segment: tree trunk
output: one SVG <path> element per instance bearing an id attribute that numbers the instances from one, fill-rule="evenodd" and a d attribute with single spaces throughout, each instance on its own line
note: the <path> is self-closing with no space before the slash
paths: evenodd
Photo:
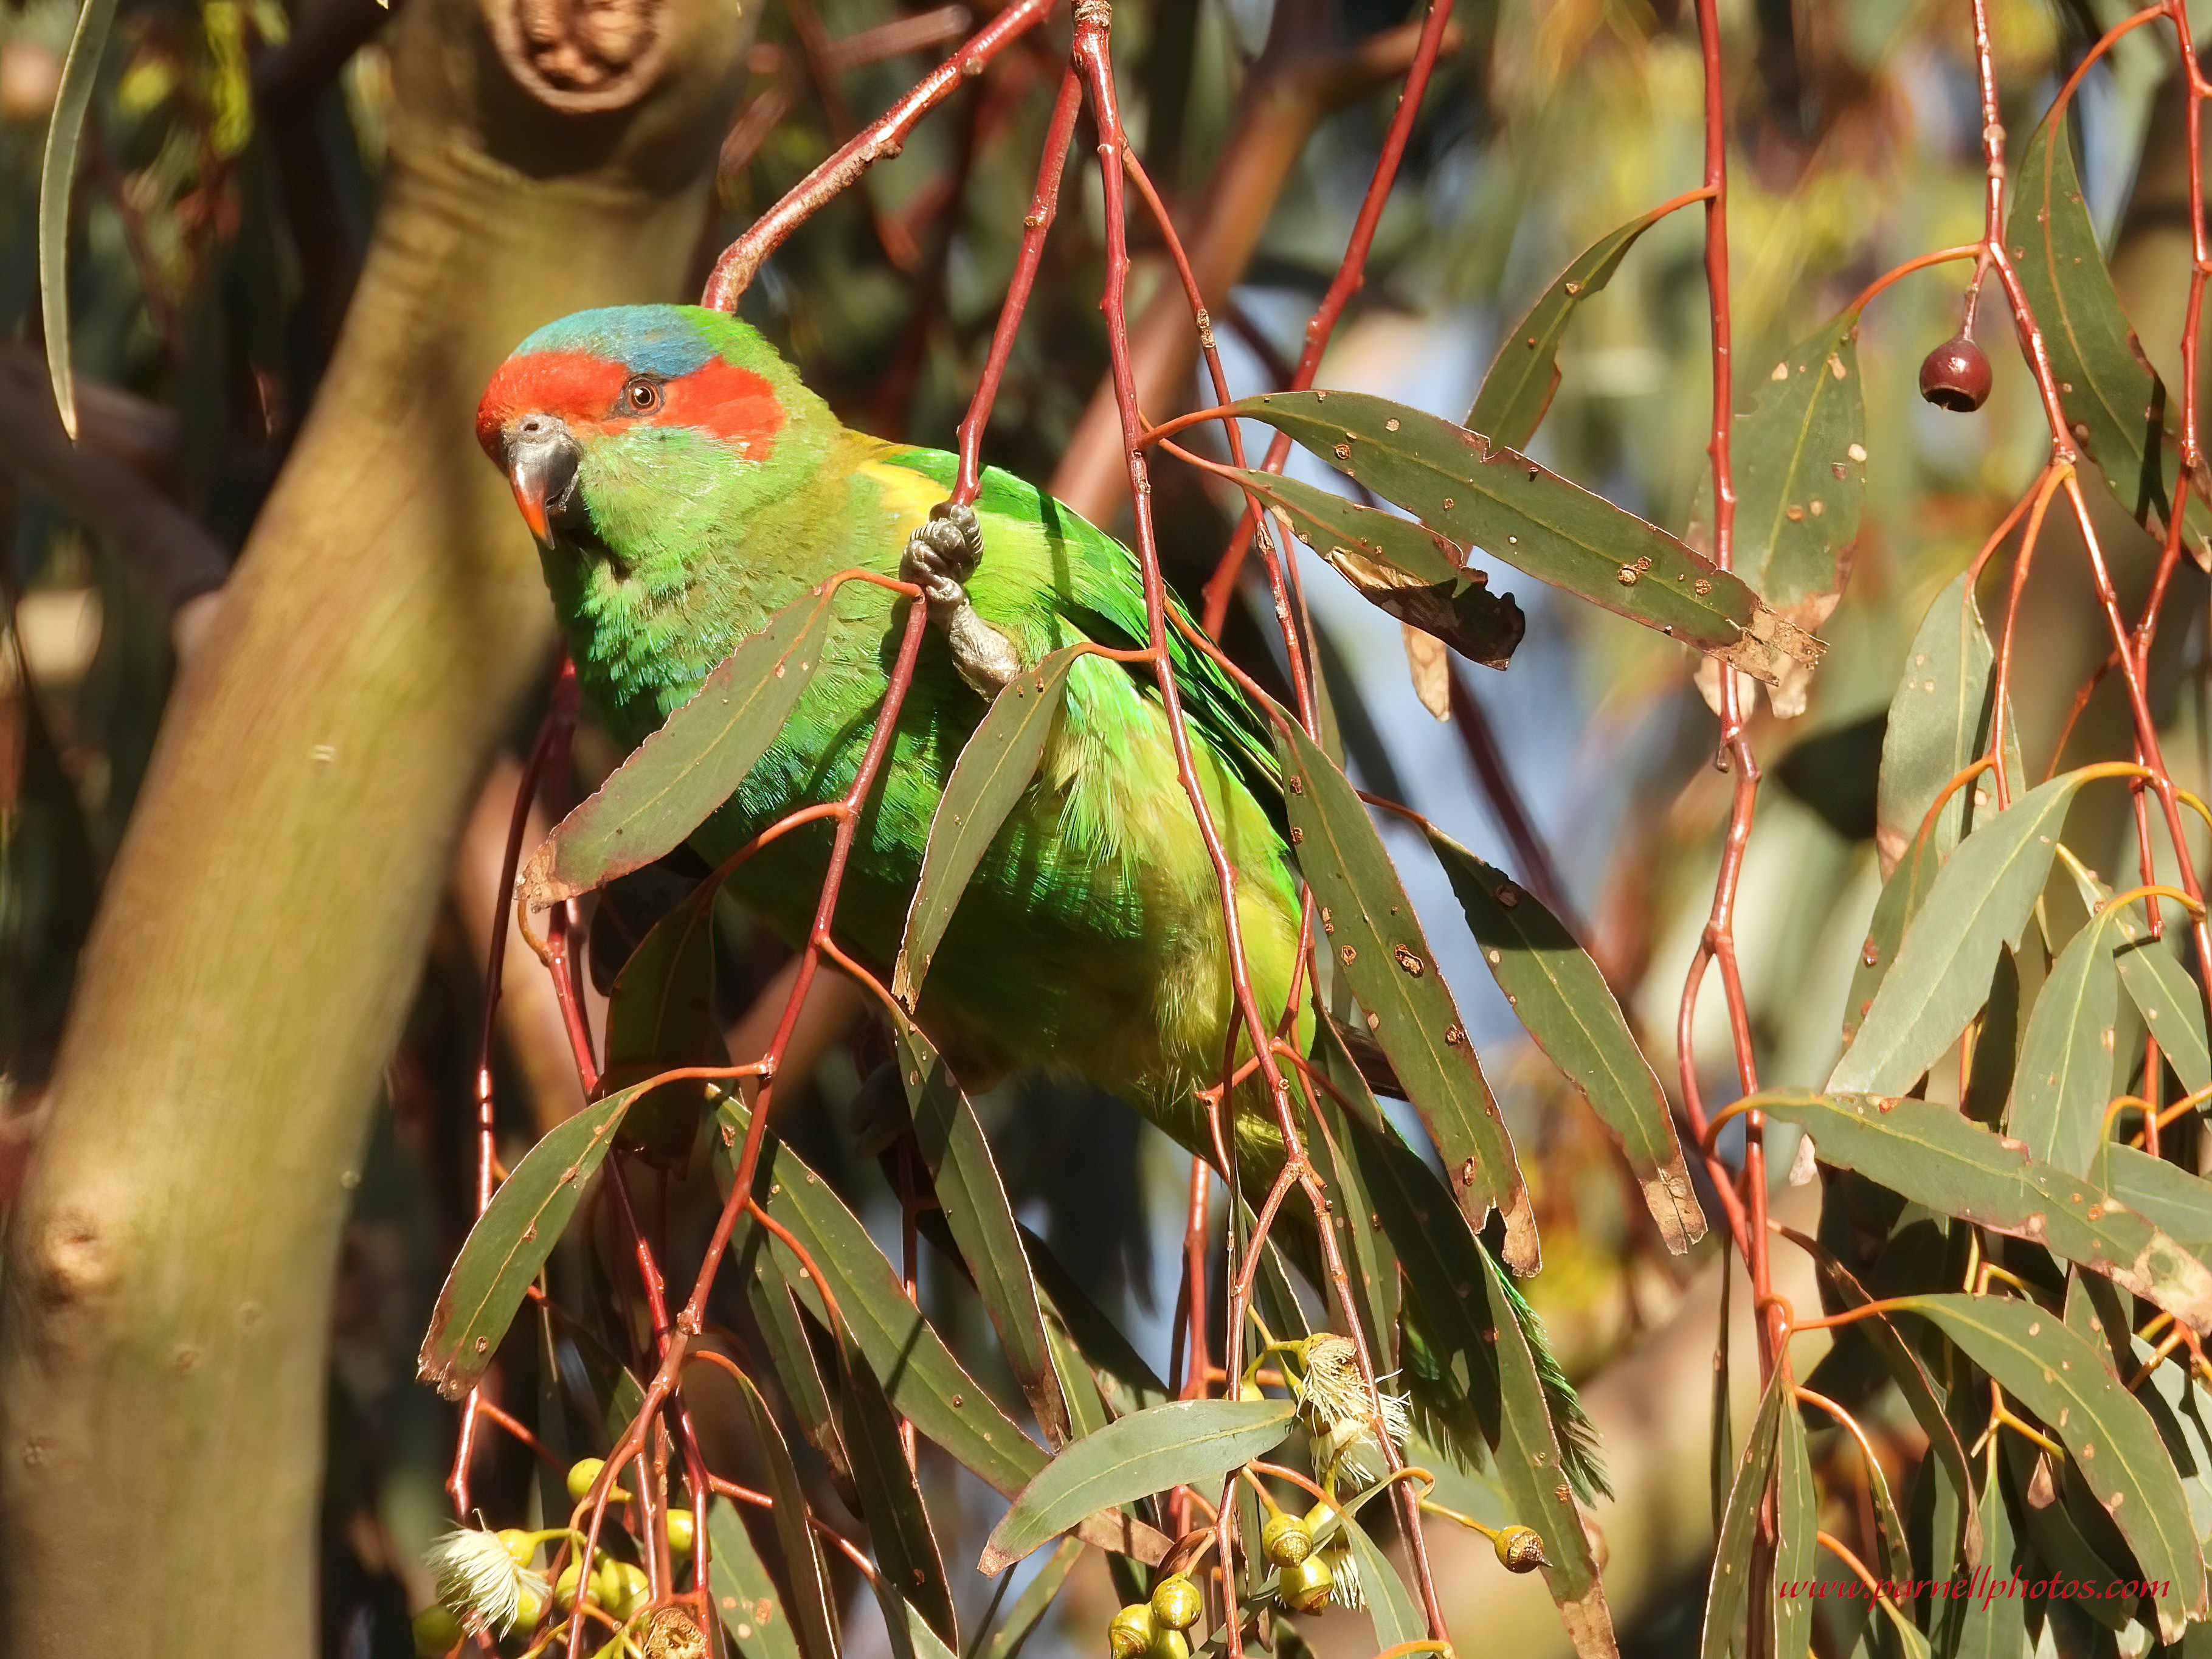
<path id="1" fill-rule="evenodd" d="M 9 1227 L 0 1305 L 0 1643 L 10 1655 L 303 1655 L 310 1650 L 329 1299 L 337 1245 L 381 1069 L 399 1030 L 464 815 L 490 751 L 550 647 L 550 613 L 527 534 L 471 434 L 474 403 L 495 365 L 531 327 L 583 305 L 672 297 L 684 276 L 750 23 L 736 4 L 648 0 L 633 13 L 578 6 L 593 30 L 551 44 L 524 38 L 505 0 L 414 0 L 396 30 L 398 110 L 377 231 L 328 376 L 201 650 L 179 686 L 84 962 L 52 1094 L 52 1115 Z"/>

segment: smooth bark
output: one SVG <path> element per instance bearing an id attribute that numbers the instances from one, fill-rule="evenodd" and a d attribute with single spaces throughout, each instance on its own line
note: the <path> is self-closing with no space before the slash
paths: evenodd
<path id="1" fill-rule="evenodd" d="M 580 115 L 551 109 L 506 68 L 469 0 L 414 0 L 396 25 L 399 112 L 376 234 L 326 380 L 205 641 L 179 685 L 86 957 L 52 1094 L 52 1115 L 10 1224 L 0 1308 L 0 1640 L 11 1654 L 305 1655 L 310 1649 L 329 1297 L 337 1243 L 380 1073 L 399 1029 L 463 820 L 489 756 L 549 651 L 551 623 L 532 548 L 471 428 L 477 395 L 498 360 L 535 325 L 584 305 L 676 296 L 699 232 L 703 198 L 750 23 L 728 0 L 659 0 L 664 65 L 629 106 Z"/>

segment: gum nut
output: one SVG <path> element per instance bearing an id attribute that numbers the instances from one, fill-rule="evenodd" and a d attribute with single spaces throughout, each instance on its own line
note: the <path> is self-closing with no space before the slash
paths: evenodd
<path id="1" fill-rule="evenodd" d="M 537 1540 L 528 1533 L 520 1528 L 504 1528 L 495 1534 L 516 1566 L 529 1567 L 537 1553 Z"/>
<path id="2" fill-rule="evenodd" d="M 1495 1536 L 1494 1546 L 1498 1559 L 1510 1571 L 1525 1573 L 1548 1565 L 1540 1534 L 1526 1526 L 1514 1525 L 1501 1529 Z"/>
<path id="3" fill-rule="evenodd" d="M 693 1511 L 686 1509 L 671 1509 L 667 1516 L 667 1533 L 671 1551 L 678 1557 L 690 1554 L 695 1545 L 696 1527 Z"/>
<path id="4" fill-rule="evenodd" d="M 1196 1585 L 1187 1576 L 1178 1573 L 1164 1576 L 1153 1588 L 1150 1606 L 1158 1623 L 1172 1632 L 1185 1632 L 1192 1628 L 1203 1613 L 1203 1598 Z"/>
<path id="5" fill-rule="evenodd" d="M 1172 1629 L 1162 1629 L 1158 1631 L 1147 1652 L 1147 1659 L 1191 1659 L 1191 1650 L 1188 1638 L 1182 1632 Z"/>
<path id="6" fill-rule="evenodd" d="M 1992 374 L 1989 359 L 1977 343 L 1961 334 L 1931 349 L 1922 363 L 1919 378 L 1920 392 L 1927 402 L 1954 412 L 1969 413 L 1981 408 L 1991 388 Z"/>
<path id="7" fill-rule="evenodd" d="M 566 1476 L 566 1486 L 572 1501 L 580 1503 L 586 1496 L 605 1466 L 604 1459 L 588 1457 L 578 1461 L 570 1466 Z"/>
<path id="8" fill-rule="evenodd" d="M 1276 1577 L 1277 1591 L 1286 1606 L 1301 1613 L 1316 1613 L 1328 1606 L 1334 1583 L 1334 1576 L 1324 1557 L 1310 1555 L 1296 1565 L 1279 1569 Z"/>
<path id="9" fill-rule="evenodd" d="M 1124 1606 L 1114 1617 L 1109 1626 L 1109 1649 L 1113 1659 L 1136 1659 L 1148 1650 L 1158 1627 L 1151 1607 L 1144 1602 Z"/>
<path id="10" fill-rule="evenodd" d="M 1261 1533 L 1262 1551 L 1272 1564 L 1279 1567 L 1295 1566 L 1311 1554 L 1312 1535 L 1304 1517 L 1287 1514 L 1273 1515 L 1263 1526 Z"/>
<path id="11" fill-rule="evenodd" d="M 556 1604 L 564 1609 L 572 1609 L 575 1603 L 577 1587 L 581 1571 L 580 1564 L 572 1561 L 560 1574 L 553 1589 Z M 602 1606 L 605 1601 L 600 1577 L 595 1573 L 585 1587 L 584 1598 L 592 1606 Z"/>
<path id="12" fill-rule="evenodd" d="M 458 1617 L 442 1604 L 434 1603 L 415 1616 L 411 1626 L 414 1651 L 424 1659 L 448 1653 L 462 1638 L 462 1630 Z"/>

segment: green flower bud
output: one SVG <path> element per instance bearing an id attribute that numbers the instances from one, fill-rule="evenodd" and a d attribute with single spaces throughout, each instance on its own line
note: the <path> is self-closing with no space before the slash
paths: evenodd
<path id="1" fill-rule="evenodd" d="M 1277 1567 L 1295 1567 L 1312 1553 L 1312 1534 L 1304 1517 L 1285 1513 L 1273 1516 L 1264 1523 L 1261 1532 L 1262 1550 L 1267 1559 Z"/>
<path id="2" fill-rule="evenodd" d="M 667 1534 L 671 1552 L 678 1557 L 688 1556 L 694 1549 L 696 1539 L 696 1526 L 694 1514 L 691 1510 L 671 1508 L 667 1515 Z"/>
<path id="3" fill-rule="evenodd" d="M 1174 1632 L 1188 1632 L 1197 1621 L 1203 1613 L 1203 1597 L 1197 1587 L 1187 1575 L 1176 1573 L 1163 1577 L 1153 1588 L 1150 1607 L 1158 1624 Z"/>
<path id="4" fill-rule="evenodd" d="M 1148 1651 L 1158 1627 L 1152 1610 L 1149 1604 L 1139 1603 L 1123 1607 L 1114 1617 L 1109 1626 L 1109 1645 L 1111 1659 L 1138 1659 Z"/>
<path id="5" fill-rule="evenodd" d="M 1326 1608 L 1334 1586 L 1334 1575 L 1324 1556 L 1311 1553 L 1296 1565 L 1278 1569 L 1275 1583 L 1277 1592 L 1285 1605 L 1299 1613 L 1316 1613 Z"/>
<path id="6" fill-rule="evenodd" d="M 579 1581 L 582 1577 L 580 1563 L 572 1560 L 558 1577 L 554 1587 L 554 1598 L 556 1605 L 564 1610 L 572 1610 L 576 1603 Z M 605 1606 L 600 1576 L 595 1573 L 583 1586 L 583 1597 L 591 1606 Z"/>
<path id="7" fill-rule="evenodd" d="M 1164 1628 L 1157 1632 L 1146 1653 L 1146 1659 L 1191 1659 L 1191 1649 L 1187 1637 L 1180 1631 Z"/>
<path id="8" fill-rule="evenodd" d="M 544 1612 L 546 1602 L 542 1579 L 537 1582 L 537 1587 L 526 1583 L 519 1588 L 516 1620 L 512 1629 L 526 1632 L 535 1626 Z"/>
<path id="9" fill-rule="evenodd" d="M 650 1606 L 653 1589 L 648 1576 L 636 1565 L 611 1559 L 604 1559 L 599 1571 L 602 1604 L 609 1613 L 619 1621 L 627 1621 Z"/>
<path id="10" fill-rule="evenodd" d="M 566 1487 L 573 1502 L 581 1503 L 590 1492 L 592 1485 L 605 1468 L 605 1459 L 588 1457 L 578 1461 L 570 1467 L 566 1475 Z M 628 1501 L 632 1494 L 617 1486 L 609 1493 L 609 1502 Z"/>

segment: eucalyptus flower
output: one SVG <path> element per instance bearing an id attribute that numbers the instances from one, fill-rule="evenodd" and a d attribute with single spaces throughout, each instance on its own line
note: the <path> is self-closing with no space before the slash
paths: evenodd
<path id="1" fill-rule="evenodd" d="M 542 1577 L 520 1565 L 500 1535 L 488 1529 L 461 1528 L 449 1531 L 434 1541 L 423 1556 L 439 1601 L 466 1624 L 479 1625 L 502 1637 L 514 1627 L 522 1612 L 526 1592 L 542 1607 L 548 1589 Z"/>
<path id="2" fill-rule="evenodd" d="M 1348 1338 L 1327 1333 L 1310 1339 L 1304 1346 L 1303 1376 L 1294 1385 L 1316 1439 L 1315 1455 L 1317 1470 L 1349 1477 L 1364 1486 L 1381 1479 L 1388 1462 L 1374 1437 L 1374 1421 L 1378 1401 L 1383 1428 L 1394 1442 L 1401 1441 L 1410 1427 L 1407 1397 L 1386 1392 L 1370 1394 L 1358 1368 L 1355 1346 Z"/>

